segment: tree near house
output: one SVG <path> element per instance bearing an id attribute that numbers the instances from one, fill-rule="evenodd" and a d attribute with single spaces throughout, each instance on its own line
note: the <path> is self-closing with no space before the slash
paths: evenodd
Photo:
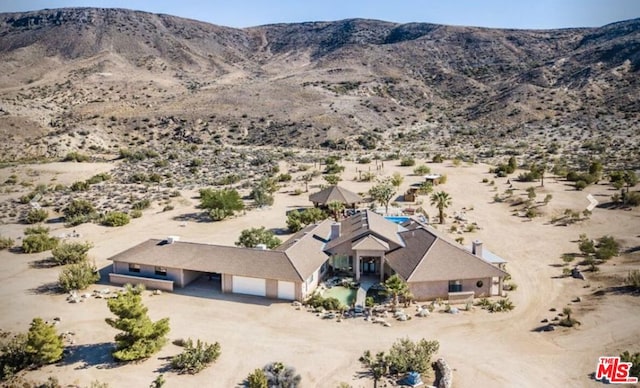
<path id="1" fill-rule="evenodd" d="M 53 260 L 57 265 L 75 264 L 83 262 L 86 260 L 88 251 L 92 248 L 92 244 L 89 242 L 64 242 L 57 245 L 52 251 Z"/>
<path id="2" fill-rule="evenodd" d="M 323 177 L 328 184 L 334 186 L 336 185 L 342 180 L 339 175 L 335 174 L 328 174 L 330 175 L 326 175 Z"/>
<path id="3" fill-rule="evenodd" d="M 70 265 L 66 267 L 59 273 L 58 284 L 61 289 L 66 292 L 74 290 L 83 290 L 100 279 L 100 275 L 95 265 L 93 265 L 85 261 L 79 263 Z"/>
<path id="4" fill-rule="evenodd" d="M 408 286 L 404 280 L 397 274 L 394 274 L 385 281 L 383 285 L 386 295 L 392 297 L 393 305 L 395 308 L 399 303 L 399 297 L 408 294 Z"/>
<path id="5" fill-rule="evenodd" d="M 390 349 L 387 356 L 387 361 L 390 373 L 397 374 L 404 374 L 408 372 L 413 371 L 423 374 L 427 373 L 431 365 L 431 357 L 439 350 L 439 342 L 436 340 L 430 341 L 423 339 L 413 343 L 408 337 L 395 342 Z"/>
<path id="6" fill-rule="evenodd" d="M 398 172 L 395 172 L 390 179 L 390 182 L 397 190 L 402 183 L 403 183 L 404 179 L 403 175 Z"/>
<path id="7" fill-rule="evenodd" d="M 327 214 L 322 210 L 318 208 L 309 208 L 302 211 L 295 210 L 288 213 L 286 223 L 289 230 L 294 233 L 300 230 L 306 226 L 327 218 Z"/>
<path id="8" fill-rule="evenodd" d="M 236 246 L 251 248 L 254 248 L 260 244 L 265 244 L 268 249 L 272 249 L 276 247 L 281 244 L 281 240 L 275 236 L 273 232 L 267 229 L 263 226 L 264 227 L 246 229 L 241 232 L 239 239 L 235 243 Z"/>
<path id="9" fill-rule="evenodd" d="M 443 191 L 432 193 L 431 200 L 431 205 L 435 205 L 439 212 L 439 220 L 440 224 L 444 224 L 444 209 L 448 208 L 452 204 L 452 200 L 449 194 Z"/>
<path id="10" fill-rule="evenodd" d="M 301 179 L 305 184 L 305 192 L 308 192 L 308 184 L 312 181 L 313 177 L 313 174 L 311 173 L 307 173 L 303 175 L 302 175 Z"/>
<path id="11" fill-rule="evenodd" d="M 375 201 L 386 207 L 385 208 L 385 213 L 388 213 L 388 207 L 391 200 L 396 192 L 395 187 L 388 181 L 390 180 L 385 180 L 376 185 L 369 189 L 369 193 L 374 201 Z"/>
<path id="12" fill-rule="evenodd" d="M 331 212 L 336 222 L 339 220 L 339 213 L 343 211 L 345 207 L 343 203 L 339 201 L 331 201 L 327 203 L 327 207 Z"/>
<path id="13" fill-rule="evenodd" d="M 118 361 L 133 361 L 147 358 L 161 349 L 167 341 L 166 336 L 169 331 L 169 318 L 163 318 L 153 323 L 147 313 L 148 309 L 142 304 L 141 295 L 145 288 L 140 285 L 135 288 L 128 284 L 124 293 L 120 293 L 115 299 L 110 299 L 107 303 L 109 309 L 117 318 L 105 318 L 106 323 L 121 332 L 115 336 L 116 348 L 112 355 Z"/>
<path id="14" fill-rule="evenodd" d="M 222 220 L 232 215 L 236 212 L 244 209 L 244 204 L 237 190 L 233 189 L 226 189 L 216 190 L 209 188 L 200 190 L 200 207 L 208 211 L 209 216 L 215 221 Z"/>

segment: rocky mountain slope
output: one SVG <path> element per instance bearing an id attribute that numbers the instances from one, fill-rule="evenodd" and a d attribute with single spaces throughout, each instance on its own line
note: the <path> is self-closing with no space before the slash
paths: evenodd
<path id="1" fill-rule="evenodd" d="M 408 140 L 411 144 L 495 146 L 538 136 L 547 140 L 586 140 L 594 137 L 612 143 L 637 134 L 640 127 L 640 18 L 596 28 L 549 30 L 505 30 L 412 23 L 400 24 L 371 20 L 356 20 L 270 25 L 244 29 L 228 28 L 171 16 L 118 9 L 75 8 L 0 14 L 0 132 L 7 141 L 0 146 L 2 160 L 41 156 L 59 156 L 76 149 L 89 153 L 111 153 L 122 147 L 151 146 L 170 142 L 353 148 L 380 146 L 392 140 Z"/>

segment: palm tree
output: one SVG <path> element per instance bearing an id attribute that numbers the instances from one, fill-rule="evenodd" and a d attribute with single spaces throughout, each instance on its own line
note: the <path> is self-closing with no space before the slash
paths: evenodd
<path id="1" fill-rule="evenodd" d="M 329 210 L 331 210 L 332 213 L 335 221 L 337 222 L 339 218 L 339 214 L 344 208 L 345 207 L 343 203 L 339 201 L 335 200 L 327 203 L 327 206 Z"/>
<path id="2" fill-rule="evenodd" d="M 390 277 L 384 282 L 385 293 L 393 298 L 393 306 L 395 307 L 398 305 L 400 296 L 407 296 L 409 292 L 408 287 L 406 283 L 398 274 L 395 274 Z"/>
<path id="3" fill-rule="evenodd" d="M 442 191 L 432 194 L 431 199 L 431 205 L 435 205 L 438 209 L 439 213 L 439 219 L 441 224 L 445 223 L 444 222 L 444 209 L 450 207 L 452 200 L 449 194 L 443 191 Z"/>

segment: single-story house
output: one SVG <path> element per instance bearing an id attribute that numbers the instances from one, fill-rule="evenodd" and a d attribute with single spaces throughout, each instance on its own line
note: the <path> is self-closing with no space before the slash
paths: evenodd
<path id="1" fill-rule="evenodd" d="M 482 243 L 474 242 L 473 253 L 456 243 L 441 237 L 433 228 L 414 220 L 397 224 L 367 209 L 339 222 L 328 220 L 307 227 L 273 250 L 261 248 L 245 248 L 208 244 L 184 242 L 176 238 L 147 240 L 110 258 L 113 263 L 113 271 L 110 275 L 110 281 L 117 284 L 142 283 L 151 288 L 171 290 L 175 287 L 184 287 L 196 280 L 206 276 L 219 278 L 221 292 L 247 294 L 289 300 L 303 300 L 314 291 L 329 269 L 352 274 L 357 281 L 363 276 L 373 276 L 381 281 L 395 273 L 404 279 L 417 300 L 428 300 L 438 298 L 451 298 L 461 294 L 468 296 L 489 296 L 502 293 L 502 280 L 508 274 L 499 265 L 495 265 L 482 257 Z"/>

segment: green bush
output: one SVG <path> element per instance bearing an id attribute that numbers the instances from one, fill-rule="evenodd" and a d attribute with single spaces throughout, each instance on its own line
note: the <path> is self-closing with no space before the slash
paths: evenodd
<path id="1" fill-rule="evenodd" d="M 247 388 L 269 388 L 268 383 L 267 377 L 262 369 L 255 369 L 252 373 L 248 375 L 247 379 Z"/>
<path id="2" fill-rule="evenodd" d="M 72 201 L 63 211 L 66 223 L 71 218 L 79 216 L 84 216 L 89 219 L 95 215 L 95 208 L 92 203 L 86 200 L 82 199 L 78 199 Z"/>
<path id="3" fill-rule="evenodd" d="M 431 357 L 439 350 L 439 341 L 428 341 L 422 338 L 419 342 L 414 342 L 407 338 L 395 342 L 390 349 L 386 359 L 390 372 L 394 374 L 404 374 L 410 371 L 418 372 L 423 374 L 429 371 L 431 364 Z"/>
<path id="4" fill-rule="evenodd" d="M 181 373 L 185 373 L 194 374 L 199 372 L 218 359 L 217 358 L 221 355 L 220 344 L 217 342 L 210 344 L 197 340 L 196 344 L 194 345 L 191 339 L 188 339 L 185 343 L 185 348 L 183 352 L 175 356 L 171 360 L 171 364 L 172 368 L 177 370 Z"/>
<path id="5" fill-rule="evenodd" d="M 75 181 L 70 187 L 71 191 L 75 192 L 82 191 L 86 191 L 89 189 L 90 185 L 85 181 Z"/>
<path id="6" fill-rule="evenodd" d="M 138 218 L 142 217 L 143 214 L 141 210 L 132 210 L 130 213 L 131 218 Z"/>
<path id="7" fill-rule="evenodd" d="M 640 270 L 634 270 L 630 271 L 626 279 L 626 284 L 630 286 L 636 290 L 640 290 Z"/>
<path id="8" fill-rule="evenodd" d="M 415 159 L 411 157 L 403 157 L 400 162 L 400 166 L 406 167 L 410 167 L 415 165 Z"/>
<path id="9" fill-rule="evenodd" d="M 29 224 L 33 224 L 45 221 L 48 217 L 48 211 L 44 209 L 35 209 L 35 208 L 30 210 L 27 214 L 25 218 L 25 222 Z"/>
<path id="10" fill-rule="evenodd" d="M 24 234 L 27 235 L 34 235 L 45 234 L 45 235 L 49 233 L 50 229 L 41 225 L 37 225 L 39 226 L 32 227 L 28 227 L 24 230 Z"/>
<path id="11" fill-rule="evenodd" d="M 56 247 L 59 241 L 57 238 L 49 236 L 48 234 L 32 234 L 25 237 L 22 242 L 22 250 L 26 253 L 37 253 L 46 251 L 52 249 Z"/>
<path id="12" fill-rule="evenodd" d="M 86 155 L 75 151 L 67 153 L 63 160 L 65 162 L 71 161 L 78 162 L 85 162 L 89 160 L 89 156 Z"/>
<path id="13" fill-rule="evenodd" d="M 59 286 L 63 291 L 68 292 L 74 290 L 83 290 L 100 279 L 100 275 L 96 267 L 85 261 L 76 264 L 72 264 L 64 268 L 59 275 L 58 282 Z"/>
<path id="14" fill-rule="evenodd" d="M 260 244 L 265 244 L 268 249 L 272 249 L 276 247 L 281 244 L 281 240 L 275 236 L 272 231 L 268 230 L 264 227 L 258 228 L 252 228 L 243 230 L 240 235 L 239 240 L 234 243 L 238 246 L 243 247 L 253 248 Z"/>
<path id="15" fill-rule="evenodd" d="M 90 185 L 99 183 L 101 182 L 110 180 L 112 178 L 110 174 L 106 173 L 100 173 L 93 176 L 86 181 L 86 183 L 90 184 Z"/>
<path id="16" fill-rule="evenodd" d="M 431 168 L 426 165 L 423 164 L 414 168 L 413 172 L 417 175 L 423 175 L 431 173 Z"/>
<path id="17" fill-rule="evenodd" d="M 116 211 L 112 211 L 104 215 L 101 221 L 101 224 L 107 226 L 112 227 L 116 227 L 125 225 L 129 223 L 130 219 L 129 215 L 123 212 Z"/>
<path id="18" fill-rule="evenodd" d="M 86 260 L 88 251 L 92 247 L 92 243 L 86 242 L 82 243 L 78 242 L 63 242 L 55 247 L 52 251 L 53 259 L 54 262 L 59 265 L 75 264 L 83 262 Z"/>
<path id="19" fill-rule="evenodd" d="M 133 202 L 132 209 L 137 210 L 144 210 L 150 207 L 151 206 L 151 202 L 150 199 L 146 198 L 144 199 L 143 199 L 134 203 Z"/>
<path id="20" fill-rule="evenodd" d="M 244 204 L 238 192 L 234 189 L 224 189 L 220 190 L 206 189 L 200 189 L 200 207 L 208 210 L 209 216 L 214 220 L 221 220 L 232 215 L 236 212 L 244 209 Z"/>
<path id="21" fill-rule="evenodd" d="M 0 250 L 8 249 L 12 247 L 14 247 L 13 246 L 15 242 L 12 238 L 6 237 L 1 237 L 0 235 Z"/>

